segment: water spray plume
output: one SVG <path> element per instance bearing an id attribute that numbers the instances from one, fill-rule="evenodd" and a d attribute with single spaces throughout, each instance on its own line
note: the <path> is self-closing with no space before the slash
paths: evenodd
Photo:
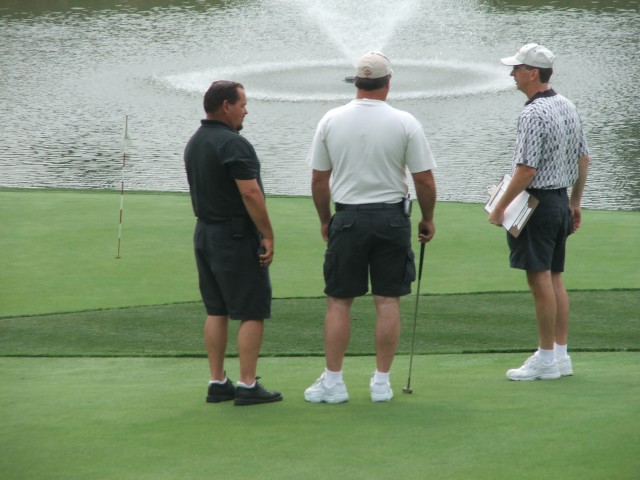
<path id="1" fill-rule="evenodd" d="M 370 50 L 384 50 L 396 31 L 419 10 L 419 3 L 415 0 L 405 0 L 398 2 L 389 2 L 385 0 L 375 0 L 368 2 L 345 2 L 341 0 L 325 0 L 311 2 L 303 0 L 302 5 L 309 17 L 313 19 L 348 60 L 354 64 L 361 55 Z"/>

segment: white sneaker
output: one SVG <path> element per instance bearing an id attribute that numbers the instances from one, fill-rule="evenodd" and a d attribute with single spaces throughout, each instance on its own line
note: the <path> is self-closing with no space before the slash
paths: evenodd
<path id="1" fill-rule="evenodd" d="M 568 356 L 562 359 L 557 359 L 557 361 L 561 377 L 562 376 L 572 376 L 573 374 L 572 364 L 570 356 Z"/>
<path id="2" fill-rule="evenodd" d="M 374 382 L 374 376 L 371 377 L 370 386 L 371 400 L 374 402 L 386 402 L 390 401 L 393 397 L 393 392 L 389 382 L 380 383 Z"/>
<path id="3" fill-rule="evenodd" d="M 526 381 L 540 379 L 540 380 L 557 379 L 561 376 L 557 361 L 554 359 L 551 363 L 546 364 L 541 361 L 538 355 L 534 354 L 526 360 L 524 364 L 520 368 L 508 370 L 506 375 L 510 380 L 519 381 Z"/>
<path id="4" fill-rule="evenodd" d="M 349 397 L 345 383 L 341 381 L 330 387 L 329 387 L 324 383 L 325 375 L 324 372 L 314 383 L 314 384 L 305 390 L 304 395 L 306 401 L 314 403 L 319 403 L 323 402 L 328 403 L 342 403 L 348 401 Z"/>

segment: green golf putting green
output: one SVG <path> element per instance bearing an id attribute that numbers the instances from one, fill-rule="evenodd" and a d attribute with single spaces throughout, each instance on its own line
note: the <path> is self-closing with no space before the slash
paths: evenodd
<path id="1" fill-rule="evenodd" d="M 282 391 L 284 402 L 240 409 L 229 403 L 213 405 L 204 402 L 208 372 L 201 335 L 204 312 L 199 300 L 190 240 L 194 222 L 187 194 L 136 193 L 125 196 L 121 258 L 116 259 L 119 196 L 116 192 L 0 190 L 2 271 L 0 280 L 0 471 L 6 479 L 203 479 L 228 477 L 294 479 L 536 479 L 556 473 L 567 479 L 638 479 L 640 431 L 640 335 L 639 212 L 583 211 L 584 227 L 570 239 L 565 280 L 572 301 L 571 350 L 575 376 L 552 381 L 508 382 L 505 370 L 519 366 L 534 348 L 536 335 L 533 303 L 522 272 L 509 269 L 505 232 L 488 224 L 482 205 L 440 202 L 436 209 L 436 238 L 426 247 L 410 394 L 402 394 L 407 378 L 415 296 L 402 298 L 402 340 L 391 375 L 395 397 L 390 403 L 372 404 L 367 384 L 373 368 L 372 298 L 357 299 L 353 311 L 353 332 L 344 371 L 351 400 L 341 405 L 308 404 L 302 393 L 322 372 L 322 326 L 325 304 L 321 271 L 324 246 L 310 198 L 269 198 L 268 203 L 276 234 L 276 258 L 271 270 L 274 289 L 273 318 L 268 321 L 259 369 L 265 387 Z M 230 344 L 227 372 L 237 379 L 236 349 Z"/>
<path id="2" fill-rule="evenodd" d="M 0 317 L 194 301 L 199 299 L 191 242 L 194 222 L 188 194 L 132 193 L 125 196 L 120 260 L 116 259 L 120 197 L 117 192 L 94 191 L 0 190 L 0 220 L 3 226 L 0 247 L 4 259 L 0 284 Z M 436 236 L 426 249 L 421 294 L 527 290 L 524 273 L 509 268 L 505 231 L 489 224 L 482 205 L 440 202 L 435 209 Z M 572 290 L 640 289 L 640 250 L 636 247 L 640 232 L 640 212 L 583 211 L 583 227 L 569 242 L 565 284 Z M 317 218 L 311 199 L 300 197 L 277 197 L 267 199 L 276 236 L 275 258 L 271 271 L 275 298 L 323 296 L 322 264 L 325 245 L 320 236 Z M 412 222 L 417 225 L 417 207 Z"/>
<path id="3" fill-rule="evenodd" d="M 640 467 L 637 447 L 640 439 L 640 366 L 637 353 L 574 353 L 575 376 L 551 381 L 509 382 L 504 372 L 525 360 L 523 354 L 429 355 L 414 357 L 411 395 L 403 394 L 409 357 L 398 357 L 391 377 L 395 395 L 390 403 L 374 404 L 369 399 L 368 384 L 375 360 L 370 357 L 347 358 L 344 375 L 351 399 L 346 404 L 333 405 L 305 403 L 302 393 L 323 370 L 321 358 L 269 358 L 259 361 L 263 385 L 281 391 L 285 401 L 256 407 L 234 407 L 232 403 L 205 404 L 207 364 L 204 359 L 0 359 L 3 387 L 0 391 L 0 467 L 4 479 L 62 478 L 67 479 L 199 479 L 264 476 L 281 479 L 489 479 L 494 480 L 533 479 L 558 471 L 567 480 L 636 478 Z M 228 363 L 229 376 L 236 378 L 237 362 Z"/>

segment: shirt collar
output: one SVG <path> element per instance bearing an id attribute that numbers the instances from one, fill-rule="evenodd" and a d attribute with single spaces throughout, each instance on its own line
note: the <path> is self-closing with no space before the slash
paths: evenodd
<path id="1" fill-rule="evenodd" d="M 537 99 L 540 98 L 552 97 L 557 95 L 557 92 L 556 92 L 551 88 L 544 91 L 538 92 L 528 100 L 525 104 L 525 105 L 529 105 L 530 104 Z"/>
<path id="2" fill-rule="evenodd" d="M 209 126 L 220 127 L 225 128 L 232 131 L 236 133 L 239 133 L 227 124 L 218 120 L 202 119 L 201 121 L 201 125 L 204 126 Z"/>

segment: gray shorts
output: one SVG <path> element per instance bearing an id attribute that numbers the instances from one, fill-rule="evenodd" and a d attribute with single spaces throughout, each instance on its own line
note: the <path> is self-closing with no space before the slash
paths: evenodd
<path id="1" fill-rule="evenodd" d="M 371 281 L 371 290 L 374 295 L 397 297 L 409 294 L 416 275 L 414 256 L 411 246 L 411 227 L 410 218 L 405 216 L 400 206 L 357 210 L 356 209 L 338 210 L 332 219 L 329 229 L 329 239 L 324 262 L 325 293 L 336 298 L 353 298 L 367 293 L 369 277 Z"/>
<path id="2" fill-rule="evenodd" d="M 531 271 L 541 271 L 564 272 L 566 241 L 571 232 L 572 220 L 568 204 L 568 198 L 566 188 L 557 190 L 530 190 L 531 194 L 537 198 L 540 202 L 520 235 L 516 238 L 507 233 L 507 238 L 510 251 L 510 267 Z"/>
<path id="3" fill-rule="evenodd" d="M 207 224 L 201 221 L 197 222 L 194 235 L 194 248 L 201 295 L 208 315 L 225 316 L 238 320 L 261 320 L 271 317 L 271 309 L 272 291 L 268 269 L 259 265 L 260 238 L 253 224 L 248 219 L 240 235 L 235 235 L 230 221 Z M 235 233 L 239 234 L 236 227 Z"/>

